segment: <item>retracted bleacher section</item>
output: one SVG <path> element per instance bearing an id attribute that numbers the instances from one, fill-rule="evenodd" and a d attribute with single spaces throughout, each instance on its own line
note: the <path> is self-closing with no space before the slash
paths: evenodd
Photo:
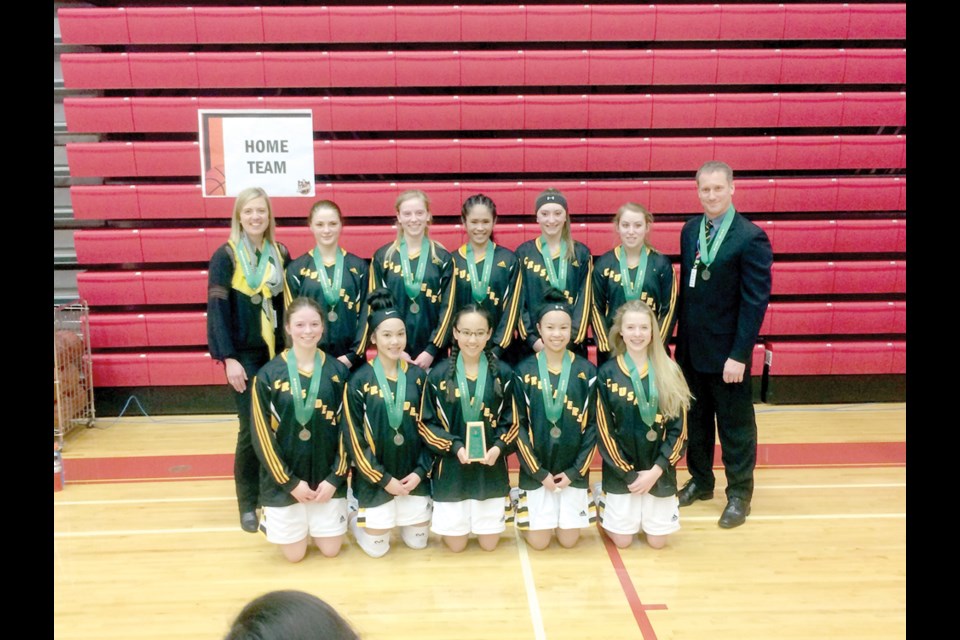
<path id="1" fill-rule="evenodd" d="M 89 303 L 98 409 L 108 413 L 134 391 L 157 412 L 231 409 L 222 370 L 206 353 L 206 264 L 227 237 L 232 200 L 201 198 L 196 109 L 239 108 L 311 108 L 318 197 L 334 199 L 348 218 L 342 242 L 366 259 L 393 234 L 393 200 L 404 188 L 422 188 L 430 195 L 435 219 L 431 234 L 450 248 L 461 243 L 460 203 L 481 190 L 498 204 L 497 241 L 511 248 L 539 233 L 531 212 L 537 192 L 557 186 L 568 196 L 576 236 L 598 256 L 617 242 L 609 220 L 620 205 L 631 200 L 648 206 L 658 220 L 650 239 L 661 251 L 677 259 L 681 223 L 699 211 L 692 174 L 707 159 L 725 160 L 735 168 L 737 209 L 768 230 L 775 253 L 772 299 L 753 361 L 759 395 L 768 402 L 824 402 L 904 399 L 906 321 L 906 9 L 903 3 L 570 4 L 349 5 L 295 6 L 270 1 L 229 6 L 64 6 L 58 14 L 62 42 L 75 50 L 61 54 L 67 132 L 95 136 L 95 141 L 67 144 L 73 219 L 83 223 L 75 234 L 79 292 Z M 304 221 L 310 202 L 299 198 L 274 198 L 279 237 L 296 257 L 313 245 Z"/>

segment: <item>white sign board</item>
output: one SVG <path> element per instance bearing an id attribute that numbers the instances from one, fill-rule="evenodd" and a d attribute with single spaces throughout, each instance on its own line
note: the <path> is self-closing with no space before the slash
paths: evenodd
<path id="1" fill-rule="evenodd" d="M 198 110 L 201 159 L 202 190 L 204 197 L 234 197 L 247 187 L 261 187 L 271 196 L 315 196 L 315 186 L 312 111 L 308 109 L 274 110 L 202 110 Z"/>

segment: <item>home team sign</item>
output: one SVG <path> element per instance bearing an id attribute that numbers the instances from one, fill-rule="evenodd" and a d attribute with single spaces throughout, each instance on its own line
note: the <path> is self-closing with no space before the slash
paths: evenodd
<path id="1" fill-rule="evenodd" d="M 271 196 L 315 196 L 315 186 L 312 111 L 308 109 L 291 110 L 199 110 L 199 134 L 200 140 L 202 189 L 204 197 L 234 197 L 247 187 L 261 187 Z"/>

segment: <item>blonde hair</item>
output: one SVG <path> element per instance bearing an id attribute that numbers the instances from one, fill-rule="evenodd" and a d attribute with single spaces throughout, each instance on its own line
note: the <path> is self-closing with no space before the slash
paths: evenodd
<path id="1" fill-rule="evenodd" d="M 660 332 L 656 316 L 652 309 L 643 301 L 637 299 L 626 302 L 617 310 L 609 336 L 609 340 L 613 353 L 620 355 L 626 353 L 626 346 L 621 334 L 623 319 L 626 313 L 634 312 L 646 314 L 651 324 L 651 339 L 647 347 L 647 356 L 655 373 L 656 385 L 659 398 L 659 410 L 665 417 L 675 417 L 680 415 L 682 411 L 689 409 L 692 397 L 689 387 L 679 366 L 670 357 L 660 339 Z M 641 369 L 644 363 L 635 363 Z"/>
<path id="2" fill-rule="evenodd" d="M 269 222 L 264 235 L 264 241 L 273 245 L 275 234 L 275 220 L 270 199 L 266 192 L 261 187 L 250 187 L 241 191 L 236 198 L 231 222 L 230 239 L 234 244 L 240 243 L 243 231 L 240 221 L 240 215 L 243 208 L 253 200 L 259 198 L 265 199 Z"/>
<path id="3" fill-rule="evenodd" d="M 412 199 L 417 198 L 421 199 L 424 203 L 428 216 L 424 232 L 424 237 L 428 239 L 430 246 L 431 260 L 437 260 L 436 247 L 437 243 L 429 237 L 429 228 L 432 222 L 432 213 L 430 207 L 430 200 L 426 193 L 418 189 L 410 189 L 400 193 L 395 201 L 395 211 L 399 215 L 401 205 L 405 202 Z M 395 251 L 399 250 L 400 241 L 403 239 L 403 229 L 398 220 L 396 238 L 386 251 L 385 258 L 389 260 Z"/>
<path id="4" fill-rule="evenodd" d="M 561 240 L 565 242 L 567 246 L 567 260 L 572 263 L 575 258 L 575 245 L 572 236 L 570 214 L 568 209 L 564 206 L 565 217 L 564 224 L 561 233 Z M 566 200 L 561 191 L 555 188 L 547 188 L 536 197 L 538 201 L 542 195 L 560 195 Z M 539 207 L 535 213 L 539 213 Z"/>
<path id="5" fill-rule="evenodd" d="M 627 202 L 619 207 L 613 219 L 613 226 L 619 235 L 619 223 L 624 213 L 628 211 L 643 215 L 648 231 L 652 226 L 654 221 L 653 216 L 646 208 L 639 204 L 631 202 Z M 652 249 L 649 240 L 649 234 L 644 237 L 644 245 Z"/>

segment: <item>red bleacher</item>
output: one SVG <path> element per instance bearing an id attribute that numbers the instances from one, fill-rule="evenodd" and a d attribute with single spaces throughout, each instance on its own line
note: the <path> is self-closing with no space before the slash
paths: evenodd
<path id="1" fill-rule="evenodd" d="M 758 5 L 637 5 L 463 6 L 253 7 L 63 8 L 59 13 L 63 42 L 70 44 L 265 43 L 330 42 L 359 43 L 501 41 L 505 42 L 642 40 L 652 41 L 905 39 L 905 4 L 862 4 Z"/>
<path id="2" fill-rule="evenodd" d="M 79 294 L 89 302 L 97 387 L 223 385 L 223 371 L 205 352 L 206 262 L 226 237 L 234 199 L 201 197 L 197 109 L 310 109 L 313 114 L 316 198 L 272 197 L 278 237 L 296 257 L 314 245 L 304 219 L 313 200 L 332 199 L 345 211 L 343 245 L 364 258 L 395 235 L 394 199 L 405 188 L 423 188 L 431 197 L 432 237 L 452 249 L 463 241 L 459 207 L 466 197 L 481 191 L 496 200 L 499 216 L 495 241 L 511 249 L 540 234 L 531 210 L 537 194 L 549 186 L 563 190 L 573 217 L 573 235 L 598 256 L 618 242 L 610 217 L 627 200 L 647 205 L 657 219 L 650 236 L 653 245 L 676 260 L 682 220 L 699 211 L 692 173 L 705 159 L 724 159 L 736 169 L 736 207 L 767 230 L 774 250 L 773 296 L 752 363 L 754 376 L 764 375 L 764 349 L 772 357 L 764 383 L 791 376 L 900 375 L 905 369 L 906 293 L 906 5 L 902 3 L 558 4 L 549 5 L 175 6 L 61 7 L 57 15 L 66 53 L 61 53 L 66 130 L 84 140 L 66 145 L 71 184 L 77 262 L 92 269 L 78 275 Z"/>

